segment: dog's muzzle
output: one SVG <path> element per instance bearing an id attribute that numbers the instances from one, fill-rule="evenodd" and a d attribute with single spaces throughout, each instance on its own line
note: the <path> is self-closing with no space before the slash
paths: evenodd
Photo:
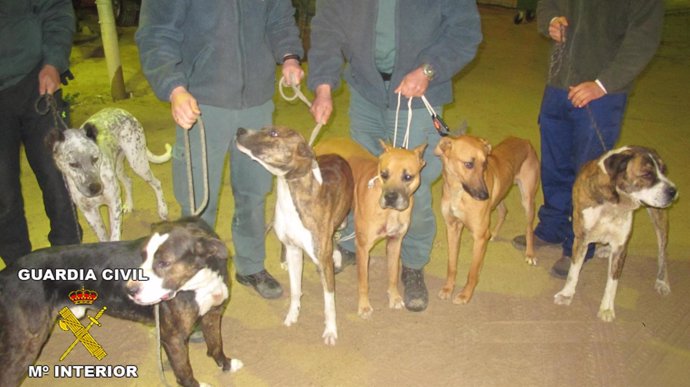
<path id="1" fill-rule="evenodd" d="M 393 191 L 384 191 L 381 196 L 379 205 L 380 204 L 381 208 L 386 209 L 391 208 L 400 211 L 407 209 L 409 205 L 409 201 L 407 197 L 399 192 Z"/>

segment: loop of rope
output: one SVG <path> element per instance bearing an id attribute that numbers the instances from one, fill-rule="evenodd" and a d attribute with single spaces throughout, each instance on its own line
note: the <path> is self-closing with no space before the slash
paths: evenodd
<path id="1" fill-rule="evenodd" d="M 401 146 L 402 148 L 407 149 L 409 146 L 409 135 L 411 126 L 412 114 L 412 102 L 413 98 L 408 98 L 408 102 L 407 104 L 408 108 L 408 112 L 406 129 Z M 397 135 L 400 110 L 401 98 L 401 94 L 399 91 L 398 94 L 394 127 L 394 131 L 393 146 L 397 146 Z"/>
<path id="2" fill-rule="evenodd" d="M 281 77 L 278 84 L 279 93 L 284 100 L 291 102 L 299 98 L 303 102 L 311 109 L 312 104 L 301 91 L 299 87 L 294 84 L 287 84 L 285 77 Z M 312 147 L 320 131 L 324 124 L 318 123 L 314 128 L 311 133 L 310 138 L 308 143 Z M 294 93 L 292 96 L 287 96 L 284 90 L 284 86 L 290 86 Z"/>
<path id="3" fill-rule="evenodd" d="M 203 200 L 200 206 L 196 208 L 192 170 L 191 152 L 190 145 L 190 138 L 189 130 L 185 130 L 184 142 L 186 159 L 188 183 L 188 189 L 190 212 L 192 216 L 197 216 L 204 210 L 208 203 L 209 197 L 208 165 L 205 127 L 202 119 L 199 116 L 198 120 L 201 151 L 202 163 L 202 176 L 204 192 Z"/>
<path id="4" fill-rule="evenodd" d="M 58 112 L 57 103 L 53 95 L 48 93 L 42 95 L 36 100 L 35 105 L 35 110 L 39 115 L 44 115 L 50 112 L 53 118 L 55 128 L 63 130 L 69 129 L 68 125 L 64 121 Z"/>

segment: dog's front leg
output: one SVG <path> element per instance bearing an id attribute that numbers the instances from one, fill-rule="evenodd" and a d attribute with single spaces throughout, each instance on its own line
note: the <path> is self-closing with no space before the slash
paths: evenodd
<path id="1" fill-rule="evenodd" d="M 403 237 L 406 232 L 403 232 L 399 235 L 388 238 L 386 247 L 388 270 L 388 285 L 389 308 L 394 309 L 404 309 L 404 304 L 403 299 L 399 292 L 398 287 L 399 272 L 401 248 Z"/>
<path id="2" fill-rule="evenodd" d="M 368 295 L 369 290 L 368 281 L 369 251 L 374 243 L 369 241 L 364 233 L 356 233 L 356 264 L 358 272 L 358 314 L 361 318 L 366 319 L 371 318 L 373 311 Z"/>
<path id="3" fill-rule="evenodd" d="M 284 321 L 284 325 L 289 326 L 297 322 L 299 316 L 301 304 L 301 285 L 303 265 L 302 251 L 299 247 L 291 245 L 284 244 L 286 251 L 286 259 L 288 267 L 288 271 L 290 280 L 290 308 Z"/>
<path id="4" fill-rule="evenodd" d="M 460 220 L 450 215 L 444 216 L 446 225 L 446 230 L 448 249 L 447 273 L 446 282 L 443 288 L 439 291 L 438 296 L 441 300 L 446 300 L 450 299 L 454 289 L 457 271 L 457 263 L 461 236 L 464 226 Z"/>
<path id="5" fill-rule="evenodd" d="M 489 232 L 488 225 L 481 234 L 477 232 L 473 232 L 473 255 L 468 274 L 466 283 L 462 290 L 457 294 L 453 300 L 453 304 L 465 304 L 469 303 L 473 295 L 475 289 L 478 283 L 479 277 L 483 264 L 490 232 Z"/>
<path id="6" fill-rule="evenodd" d="M 225 356 L 223 349 L 221 329 L 222 310 L 222 306 L 216 306 L 209 310 L 206 314 L 201 317 L 201 326 L 204 338 L 207 345 L 207 355 L 215 360 L 216 364 L 224 371 L 236 372 L 243 367 L 243 363 L 238 359 L 231 359 Z"/>
<path id="7" fill-rule="evenodd" d="M 577 284 L 579 279 L 580 270 L 584 262 L 587 248 L 587 244 L 582 236 L 577 236 L 576 234 L 573 244 L 573 252 L 572 261 L 569 270 L 567 279 L 563 289 L 554 296 L 554 303 L 560 305 L 570 305 L 570 304 L 575 293 Z"/>
<path id="8" fill-rule="evenodd" d="M 666 260 L 666 252 L 669 223 L 668 220 L 668 210 L 663 209 L 647 207 L 647 211 L 653 223 L 657 237 L 658 251 L 658 269 L 655 284 L 655 288 L 658 293 L 662 295 L 667 295 L 671 292 L 670 285 L 668 278 Z"/>
<path id="9" fill-rule="evenodd" d="M 110 240 L 108 236 L 102 219 L 97 206 L 87 208 L 83 208 L 81 209 L 84 216 L 90 226 L 93 230 L 97 237 L 100 242 L 105 242 Z"/>
<path id="10" fill-rule="evenodd" d="M 617 290 L 618 281 L 621 275 L 627 253 L 626 244 L 616 246 L 611 243 L 611 248 L 612 252 L 609 259 L 609 263 L 606 287 L 601 302 L 598 316 L 602 321 L 609 322 L 613 321 L 615 318 L 615 314 L 614 303 Z"/>
<path id="11" fill-rule="evenodd" d="M 161 330 L 161 342 L 168 358 L 176 378 L 177 383 L 186 387 L 196 387 L 200 386 L 199 382 L 194 378 L 192 368 L 189 360 L 188 341 L 195 319 L 191 318 L 182 318 L 188 311 L 169 302 L 160 304 Z M 172 302 L 180 301 L 174 299 Z"/>

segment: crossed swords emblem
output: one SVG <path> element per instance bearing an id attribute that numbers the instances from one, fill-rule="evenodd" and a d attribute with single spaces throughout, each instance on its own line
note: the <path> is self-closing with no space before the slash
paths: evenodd
<path id="1" fill-rule="evenodd" d="M 102 324 L 98 321 L 108 307 L 104 306 L 94 317 L 88 316 L 91 321 L 85 328 L 68 307 L 63 307 L 59 313 L 62 318 L 58 323 L 61 329 L 65 331 L 69 330 L 75 335 L 75 340 L 62 355 L 59 360 L 61 361 L 65 359 L 76 345 L 81 342 L 89 353 L 98 360 L 102 360 L 107 354 L 99 343 L 93 338 L 89 332 L 93 325 L 102 326 Z"/>

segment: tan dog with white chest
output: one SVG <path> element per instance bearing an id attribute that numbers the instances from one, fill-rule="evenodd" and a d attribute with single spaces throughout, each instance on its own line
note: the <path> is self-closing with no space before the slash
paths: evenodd
<path id="1" fill-rule="evenodd" d="M 647 207 L 656 231 L 659 251 L 657 275 L 655 285 L 657 292 L 663 295 L 670 293 L 666 264 L 665 250 L 667 241 L 668 225 L 667 213 L 663 208 L 669 207 L 677 197 L 676 187 L 666 176 L 666 167 L 657 153 L 652 149 L 636 146 L 629 146 L 613 150 L 584 165 L 577 177 L 573 189 L 573 226 L 574 236 L 572 261 L 564 288 L 554 298 L 555 304 L 570 305 L 575 292 L 581 268 L 585 258 L 588 244 L 596 242 L 608 244 L 610 248 L 607 282 L 598 315 L 601 320 L 609 322 L 615 319 L 614 303 L 618 281 L 621 275 L 627 253 L 627 245 L 632 229 L 633 212 L 642 205 Z"/>
<path id="2" fill-rule="evenodd" d="M 396 148 L 380 140 L 380 144 L 384 151 L 378 159 L 352 140 L 339 138 L 322 141 L 315 148 L 316 154 L 333 153 L 338 154 L 347 160 L 352 170 L 355 184 L 354 205 L 355 239 L 358 273 L 358 286 L 359 292 L 358 315 L 363 318 L 371 317 L 373 310 L 368 297 L 368 274 L 369 252 L 377 241 L 387 237 L 386 251 L 388 268 L 388 287 L 389 307 L 393 309 L 401 309 L 405 306 L 398 290 L 399 268 L 402 241 L 410 224 L 411 213 L 414 202 L 413 194 L 420 185 L 420 173 L 426 162 L 422 158 L 426 143 L 412 150 Z"/>
<path id="3" fill-rule="evenodd" d="M 442 172 L 443 176 L 442 213 L 446 224 L 448 245 L 448 266 L 446 283 L 438 295 L 440 299 L 449 299 L 454 290 L 460 239 L 464 226 L 469 229 L 474 240 L 471 266 L 469 270 L 467 281 L 462 291 L 455 296 L 452 303 L 461 304 L 470 302 L 477 284 L 487 247 L 487 243 L 492 236 L 489 229 L 491 212 L 494 208 L 498 208 L 498 220 L 493 232 L 493 236 L 497 235 L 507 213 L 503 200 L 514 183 L 518 185 L 527 219 L 526 230 L 526 261 L 532 265 L 536 264 L 533 245 L 533 224 L 535 212 L 534 198 L 540 181 L 540 166 L 535 150 L 527 140 L 511 137 L 502 142 L 494 148 L 484 139 L 468 135 L 464 135 L 457 137 L 443 137 L 435 149 L 435 154 L 440 156 L 443 166 Z"/>

